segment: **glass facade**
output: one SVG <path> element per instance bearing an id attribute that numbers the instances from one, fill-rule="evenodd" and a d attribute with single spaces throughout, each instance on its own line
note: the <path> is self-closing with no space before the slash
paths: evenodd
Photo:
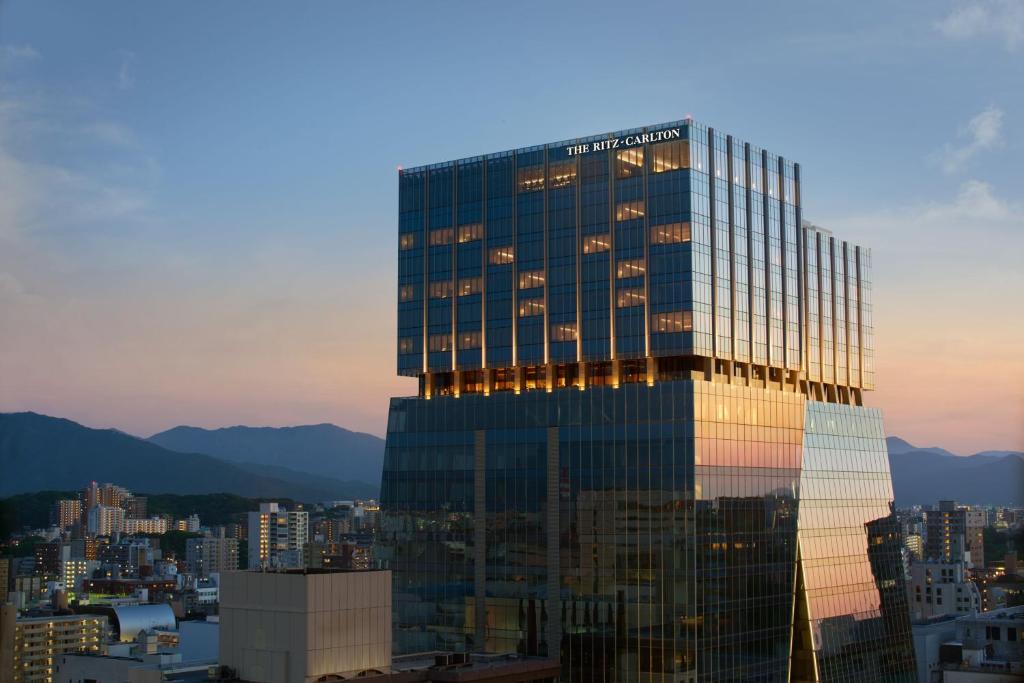
<path id="1" fill-rule="evenodd" d="M 873 387 L 869 253 L 801 220 L 798 165 L 689 120 L 401 171 L 400 175 L 398 373 L 419 377 L 419 395 L 390 403 L 378 559 L 394 572 L 395 652 L 440 650 L 508 652 L 561 658 L 564 681 L 913 681 L 914 665 L 881 415 L 862 406 L 862 390 Z"/>
<path id="2" fill-rule="evenodd" d="M 587 375 L 619 377 L 619 360 L 688 356 L 727 362 L 731 371 L 761 379 L 799 382 L 810 397 L 860 405 L 862 390 L 874 388 L 869 267 L 870 253 L 802 220 L 799 165 L 710 128 L 687 120 L 400 171 L 399 225 L 398 373 L 430 380 L 424 393 L 464 391 L 462 373 L 482 371 L 482 391 L 490 390 L 493 370 L 510 369 L 515 384 L 528 368 L 576 364 L 568 373 L 576 383 L 587 384 Z M 475 333 L 480 345 L 466 349 L 451 341 Z M 689 320 L 685 327 L 664 326 L 665 316 Z M 616 363 L 610 370 L 586 367 L 591 363 Z"/>

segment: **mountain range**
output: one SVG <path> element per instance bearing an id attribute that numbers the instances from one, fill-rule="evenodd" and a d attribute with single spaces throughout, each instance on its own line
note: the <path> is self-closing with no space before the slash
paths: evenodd
<path id="1" fill-rule="evenodd" d="M 225 492 L 255 498 L 284 497 L 311 502 L 334 499 L 375 498 L 379 491 L 380 474 L 370 481 L 338 480 L 323 473 L 307 472 L 267 463 L 230 462 L 206 453 L 174 451 L 149 441 L 112 429 L 92 429 L 69 420 L 31 413 L 7 413 L 0 416 L 0 497 L 42 490 L 74 490 L 83 488 L 91 481 L 114 482 L 136 492 L 194 494 Z"/>
<path id="2" fill-rule="evenodd" d="M 181 425 L 143 440 L 116 430 L 92 429 L 64 419 L 29 413 L 0 413 L 0 497 L 48 489 L 79 489 L 92 480 L 111 481 L 138 492 L 193 494 L 223 492 L 252 497 L 286 497 L 306 502 L 378 497 L 384 451 L 383 439 L 328 424 L 277 428 L 240 426 L 209 430 Z M 897 437 L 888 437 L 887 444 L 897 506 L 932 504 L 943 498 L 965 503 L 1024 506 L 1024 453 L 1012 451 L 989 451 L 961 457 L 939 447 L 917 447 Z"/>
<path id="3" fill-rule="evenodd" d="M 939 447 L 918 448 L 897 437 L 888 437 L 887 442 L 896 506 L 933 504 L 939 500 L 954 500 L 961 503 L 1024 506 L 1024 453 L 1012 451 L 987 451 L 968 456 L 959 456 Z"/>
<path id="4" fill-rule="evenodd" d="M 234 463 L 242 463 L 260 466 L 267 475 L 280 476 L 278 467 L 337 479 L 379 483 L 381 479 L 384 451 L 384 441 L 374 435 L 350 431 L 331 424 L 314 425 L 278 428 L 237 426 L 210 430 L 186 426 L 181 426 L 150 436 L 149 441 L 174 451 L 201 453 Z"/>

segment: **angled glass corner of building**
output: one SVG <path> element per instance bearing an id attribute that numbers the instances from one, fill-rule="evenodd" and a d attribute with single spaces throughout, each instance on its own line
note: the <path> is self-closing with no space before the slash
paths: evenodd
<path id="1" fill-rule="evenodd" d="M 798 581 L 794 646 L 794 681 L 916 681 L 916 668 L 902 565 L 900 526 L 894 513 L 892 484 L 881 416 L 879 410 L 808 401 L 800 481 Z"/>

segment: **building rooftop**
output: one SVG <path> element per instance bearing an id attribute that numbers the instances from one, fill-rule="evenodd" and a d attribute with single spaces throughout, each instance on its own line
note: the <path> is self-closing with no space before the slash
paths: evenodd
<path id="1" fill-rule="evenodd" d="M 967 615 L 967 619 L 990 622 L 1024 622 L 1024 605 L 1020 606 L 982 612 L 974 615 Z"/>
<path id="2" fill-rule="evenodd" d="M 309 575 L 361 573 L 387 571 L 387 570 L 373 568 L 361 569 L 334 567 L 307 567 L 305 568 L 272 568 L 248 570 L 242 570 L 250 573 L 261 574 Z"/>
<path id="3" fill-rule="evenodd" d="M 547 143 L 503 150 L 439 162 L 406 168 L 400 166 L 399 173 L 414 173 L 437 168 L 442 168 L 464 162 L 478 161 L 483 159 L 509 156 L 519 153 L 535 152 L 547 148 L 555 148 L 602 141 L 608 139 L 623 138 L 627 136 L 662 130 L 694 125 L 701 125 L 689 117 L 680 120 L 650 124 L 645 126 L 609 132 L 595 134 L 584 137 L 574 138 Z"/>

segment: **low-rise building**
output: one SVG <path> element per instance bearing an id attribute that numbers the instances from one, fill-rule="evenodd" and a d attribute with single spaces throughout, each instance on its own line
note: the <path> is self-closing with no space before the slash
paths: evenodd
<path id="1" fill-rule="evenodd" d="M 239 553 L 238 540 L 234 538 L 223 538 L 205 537 L 188 539 L 186 543 L 186 563 L 187 571 L 201 577 L 207 577 L 215 573 L 238 570 L 239 566 Z"/>
<path id="2" fill-rule="evenodd" d="M 177 520 L 175 527 L 178 531 L 191 532 L 199 532 L 201 527 L 200 517 L 194 514 L 183 519 Z"/>
<path id="3" fill-rule="evenodd" d="M 39 543 L 34 547 L 35 563 L 35 574 L 54 576 L 60 573 L 62 561 L 70 558 L 70 546 L 65 544 L 60 541 L 52 541 L 54 542 Z"/>
<path id="4" fill-rule="evenodd" d="M 1013 608 L 986 612 L 957 619 L 957 640 L 943 644 L 943 683 L 1020 683 L 1024 678 L 1024 605 Z"/>
<path id="5" fill-rule="evenodd" d="M 963 563 L 921 562 L 910 565 L 910 578 L 907 583 L 908 603 L 912 620 L 920 621 L 947 614 L 965 614 L 982 610 L 981 594 L 976 584 L 966 579 Z"/>
<path id="6" fill-rule="evenodd" d="M 942 663 L 940 659 L 944 644 L 954 640 L 956 636 L 957 620 L 964 617 L 957 615 L 951 615 L 947 614 L 924 621 L 912 623 L 912 630 L 917 670 L 917 683 L 939 683 L 942 678 Z"/>
<path id="7" fill-rule="evenodd" d="M 55 501 L 53 515 L 55 524 L 62 530 L 67 530 L 82 522 L 82 502 L 80 499 L 65 499 Z"/>
<path id="8" fill-rule="evenodd" d="M 298 568 L 303 566 L 303 548 L 308 541 L 309 513 L 301 510 L 287 510 L 279 507 L 278 503 L 261 503 L 259 511 L 248 512 L 248 565 L 249 569 L 272 568 Z"/>
<path id="9" fill-rule="evenodd" d="M 6 603 L 11 585 L 12 572 L 11 571 L 11 558 L 0 558 L 0 604 Z"/>
<path id="10" fill-rule="evenodd" d="M 81 588 L 81 584 L 82 580 L 92 577 L 92 572 L 99 568 L 99 562 L 94 560 L 66 559 L 62 563 L 60 576 L 66 590 L 73 593 L 77 593 Z"/>
<path id="11" fill-rule="evenodd" d="M 13 672 L 12 682 L 17 683 L 49 683 L 53 681 L 55 657 L 65 653 L 80 652 L 99 652 L 105 635 L 107 619 L 99 615 L 81 614 L 19 618 L 13 605 L 0 605 L 0 672 Z"/>
<path id="12" fill-rule="evenodd" d="M 123 531 L 125 516 L 124 508 L 102 505 L 96 505 L 89 509 L 87 515 L 87 530 L 95 536 L 111 536 L 116 533 Z"/>
<path id="13" fill-rule="evenodd" d="M 391 571 L 352 572 L 301 569 L 263 572 L 229 572 L 221 575 L 220 614 L 220 663 L 243 680 L 258 683 L 315 681 L 322 676 L 335 675 L 347 677 L 368 671 L 386 671 L 391 663 Z"/>
<path id="14" fill-rule="evenodd" d="M 905 536 L 904 545 L 914 562 L 919 562 L 923 560 L 924 552 L 924 542 L 923 538 L 920 534 L 912 533 Z"/>
<path id="15" fill-rule="evenodd" d="M 126 518 L 124 521 L 124 533 L 129 534 L 164 534 L 168 529 L 168 521 L 164 518 L 155 516 L 147 518 Z"/>

